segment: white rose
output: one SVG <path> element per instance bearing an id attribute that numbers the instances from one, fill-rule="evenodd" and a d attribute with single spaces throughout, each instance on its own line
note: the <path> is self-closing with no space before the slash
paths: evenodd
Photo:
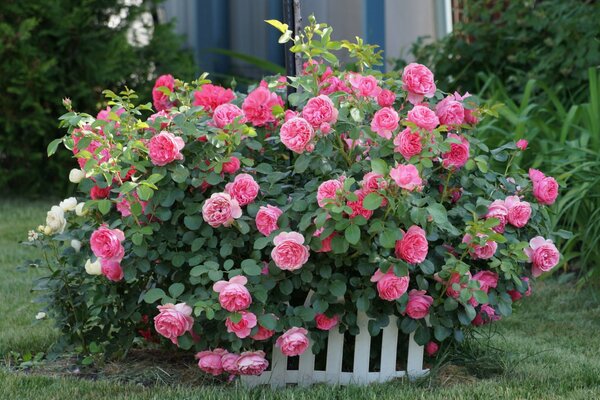
<path id="1" fill-rule="evenodd" d="M 75 209 L 77 205 L 77 201 L 75 197 L 71 197 L 66 199 L 59 203 L 59 207 L 65 211 L 66 212 L 75 210 Z"/>
<path id="2" fill-rule="evenodd" d="M 74 239 L 72 240 L 71 241 L 71 247 L 78 253 L 80 251 L 82 243 L 78 240 Z"/>
<path id="3" fill-rule="evenodd" d="M 45 232 L 50 232 L 46 234 L 63 233 L 67 223 L 64 217 L 64 212 L 62 208 L 58 206 L 52 206 L 51 210 L 47 213 L 46 224 Z"/>
<path id="4" fill-rule="evenodd" d="M 93 275 L 101 275 L 102 273 L 101 265 L 99 259 L 94 262 L 91 261 L 91 259 L 88 259 L 85 264 L 85 269 L 88 274 Z"/>
<path id="5" fill-rule="evenodd" d="M 83 202 L 79 202 L 75 208 L 75 212 L 77 216 L 84 216 L 87 212 L 83 210 L 85 203 Z"/>
<path id="6" fill-rule="evenodd" d="M 70 182 L 74 183 L 78 183 L 85 178 L 85 173 L 83 170 L 79 169 L 72 169 L 69 174 L 69 178 Z"/>

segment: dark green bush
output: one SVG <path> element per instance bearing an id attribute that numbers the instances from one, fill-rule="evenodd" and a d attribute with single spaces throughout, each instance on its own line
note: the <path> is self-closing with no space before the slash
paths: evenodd
<path id="1" fill-rule="evenodd" d="M 182 78 L 193 78 L 195 68 L 190 54 L 181 50 L 182 42 L 172 31 L 171 26 L 154 23 L 154 32 L 148 46 L 136 47 L 127 42 L 127 33 L 134 20 L 145 12 L 150 12 L 156 22 L 156 1 L 145 0 L 138 6 L 123 6 L 120 0 L 3 0 L 0 5 L 0 85 L 2 92 L 0 103 L 0 185 L 3 192 L 26 193 L 65 193 L 65 177 L 75 164 L 69 157 L 55 157 L 50 161 L 46 155 L 46 144 L 59 134 L 57 117 L 65 111 L 60 98 L 70 97 L 77 109 L 97 109 L 103 106 L 102 89 L 108 88 L 117 90 L 125 85 L 137 89 L 144 100 L 150 100 L 147 83 L 162 73 L 171 73 Z M 118 15 L 125 8 L 128 14 L 113 28 L 107 25 L 111 15 Z"/>

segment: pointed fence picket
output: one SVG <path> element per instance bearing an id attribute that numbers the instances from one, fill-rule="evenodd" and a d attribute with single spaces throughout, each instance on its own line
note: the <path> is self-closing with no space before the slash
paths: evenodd
<path id="1" fill-rule="evenodd" d="M 327 348 L 325 371 L 315 370 L 315 356 L 310 349 L 299 356 L 299 366 L 297 370 L 289 370 L 287 359 L 277 347 L 273 346 L 272 359 L 270 369 L 259 376 L 241 376 L 242 383 L 249 388 L 259 385 L 270 385 L 275 388 L 293 384 L 304 386 L 316 383 L 323 383 L 343 385 L 353 384 L 364 385 L 374 382 L 383 382 L 402 377 L 412 379 L 420 377 L 426 374 L 429 370 L 423 369 L 423 346 L 418 345 L 414 340 L 414 334 L 409 335 L 408 352 L 406 363 L 406 370 L 397 370 L 398 334 L 397 317 L 390 315 L 390 323 L 382 330 L 382 339 L 380 368 L 378 372 L 369 372 L 369 364 L 372 338 L 368 331 L 368 323 L 369 319 L 365 313 L 358 313 L 357 322 L 360 332 L 355 338 L 352 372 L 342 372 L 342 361 L 345 347 L 344 336 L 335 328 L 329 331 Z"/>

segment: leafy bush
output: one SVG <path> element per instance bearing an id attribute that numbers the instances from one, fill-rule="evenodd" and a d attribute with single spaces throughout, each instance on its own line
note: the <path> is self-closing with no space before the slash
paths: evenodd
<path id="1" fill-rule="evenodd" d="M 259 373 L 267 366 L 261 349 L 268 349 L 275 335 L 284 355 L 298 355 L 307 349 L 309 329 L 314 352 L 322 350 L 329 328 L 357 335 L 357 311 L 368 313 L 370 334 L 376 336 L 394 314 L 399 317 L 399 327 L 434 353 L 438 342 L 463 339 L 466 331 L 511 314 L 513 303 L 531 290 L 527 278 L 549 271 L 559 262 L 559 252 L 548 237 L 563 234 L 549 231 L 548 206 L 557 198 L 556 181 L 533 169 L 528 174 L 517 166 L 526 145 L 512 141 L 492 150 L 470 133 L 483 112 L 472 98 L 444 94 L 436 89 L 432 73 L 423 65 L 411 64 L 401 74 L 383 75 L 370 67 L 381 58 L 373 47 L 357 43 L 330 41 L 331 28 L 312 19 L 291 48 L 306 58 L 305 72 L 288 79 L 268 78 L 246 95 L 212 85 L 203 76 L 190 84 L 161 75 L 152 92 L 157 113 L 145 118 L 148 105 L 134 106 L 134 92 L 106 92 L 112 109 L 97 118 L 71 110 L 60 118 L 70 134 L 49 144 L 49 154 L 61 143 L 72 150 L 82 169 L 73 169 L 71 179 L 79 183 L 78 199 L 70 198 L 51 208 L 45 225 L 30 233 L 31 243 L 45 249 L 49 259 L 35 263 L 48 266 L 50 273 L 39 286 L 46 289 L 49 310 L 63 333 L 63 343 L 92 354 L 123 355 L 138 337 L 198 351 L 199 366 L 208 373 Z M 346 48 L 361 69 L 360 73 L 342 72 L 333 51 Z M 287 99 L 298 111 L 284 108 L 282 98 L 288 84 L 298 90 Z M 270 21 L 283 32 L 282 41 L 291 39 L 285 25 Z"/>
<path id="2" fill-rule="evenodd" d="M 81 108 L 96 109 L 103 104 L 102 88 L 115 88 L 125 85 L 131 88 L 139 88 L 142 99 L 148 99 L 147 82 L 167 70 L 184 77 L 192 77 L 194 72 L 191 56 L 180 50 L 181 42 L 171 31 L 171 26 L 154 24 L 152 38 L 147 46 L 135 47 L 128 42 L 127 35 L 132 23 L 145 12 L 152 11 L 155 2 L 147 1 L 138 6 L 124 6 L 120 0 L 89 0 L 84 2 L 68 0 L 46 1 L 42 0 L 22 1 L 7 0 L 0 7 L 0 86 L 4 89 L 0 101 L 0 168 L 3 172 L 0 177 L 0 185 L 7 190 L 25 193 L 64 193 L 66 189 L 65 179 L 69 159 L 63 155 L 48 162 L 45 151 L 46 143 L 60 134 L 55 119 L 62 109 L 61 98 L 68 96 Z M 120 15 L 122 19 L 114 28 L 109 27 L 109 18 Z M 123 10 L 127 10 L 127 16 L 123 17 Z"/>
<path id="3" fill-rule="evenodd" d="M 421 41 L 414 45 L 412 50 L 418 61 L 431 66 L 439 80 L 440 85 L 478 93 L 477 81 L 473 79 L 472 71 L 495 74 L 505 86 L 511 98 L 517 99 L 522 93 L 527 81 L 534 79 L 551 85 L 562 101 L 573 98 L 580 102 L 585 96 L 586 68 L 600 65 L 600 24 L 600 3 L 596 1 L 575 0 L 508 1 L 482 0 L 462 2 L 464 15 L 461 22 L 456 23 L 451 34 L 436 42 L 429 44 Z"/>

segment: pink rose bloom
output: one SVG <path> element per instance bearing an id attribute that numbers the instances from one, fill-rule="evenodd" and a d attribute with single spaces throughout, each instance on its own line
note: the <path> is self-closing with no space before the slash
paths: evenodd
<path id="1" fill-rule="evenodd" d="M 90 247 L 95 256 L 102 259 L 107 260 L 121 261 L 124 256 L 124 248 L 122 243 L 125 239 L 123 231 L 116 229 L 110 229 L 105 225 L 103 225 L 93 232 L 90 238 Z"/>
<path id="2" fill-rule="evenodd" d="M 499 233 L 503 233 L 505 229 L 505 226 L 508 221 L 508 210 L 503 200 L 494 200 L 490 206 L 488 207 L 488 211 L 485 218 L 495 218 L 499 220 L 499 224 L 492 228 L 495 232 Z"/>
<path id="3" fill-rule="evenodd" d="M 283 270 L 287 270 L 291 271 L 299 269 L 308 261 L 309 255 L 309 247 L 304 245 L 305 238 L 300 233 L 294 232 L 280 232 L 273 240 L 275 247 L 272 249 L 271 256 L 277 267 Z"/>
<path id="4" fill-rule="evenodd" d="M 417 125 L 417 127 L 424 129 L 428 131 L 433 131 L 439 124 L 439 120 L 437 116 L 434 111 L 430 109 L 426 106 L 419 105 L 415 105 L 412 110 L 409 111 L 407 115 L 407 120 Z"/>
<path id="5" fill-rule="evenodd" d="M 424 230 L 418 226 L 412 225 L 407 231 L 400 240 L 396 241 L 395 248 L 395 256 L 411 264 L 417 264 L 424 261 L 428 252 L 428 244 Z"/>
<path id="6" fill-rule="evenodd" d="M 422 138 L 418 132 L 412 132 L 410 128 L 406 127 L 394 140 L 393 143 L 395 146 L 394 151 L 399 153 L 407 160 L 416 155 L 419 155 L 422 151 Z"/>
<path id="7" fill-rule="evenodd" d="M 403 71 L 402 78 L 403 85 L 402 89 L 408 92 L 408 101 L 413 104 L 419 104 L 423 99 L 425 97 L 431 98 L 435 94 L 436 88 L 433 73 L 424 65 L 416 63 L 411 63 L 405 67 Z"/>
<path id="8" fill-rule="evenodd" d="M 351 89 L 347 86 L 345 82 L 339 78 L 335 76 L 331 75 L 326 78 L 327 79 L 322 80 L 319 90 L 319 94 L 329 95 L 336 92 L 340 92 L 351 93 Z"/>
<path id="9" fill-rule="evenodd" d="M 427 343 L 425 347 L 425 351 L 429 357 L 431 357 L 436 354 L 439 349 L 439 345 L 435 342 L 433 341 L 431 341 Z"/>
<path id="10" fill-rule="evenodd" d="M 516 142 L 516 144 L 517 148 L 522 151 L 524 151 L 526 150 L 528 145 L 528 141 L 524 139 L 521 139 Z"/>
<path id="11" fill-rule="evenodd" d="M 456 169 L 460 168 L 465 165 L 468 160 L 469 156 L 470 146 L 468 141 L 465 137 L 455 134 L 448 134 L 448 138 L 458 139 L 461 143 L 450 143 L 450 151 L 442 155 L 443 163 L 444 168 L 449 169 Z"/>
<path id="12" fill-rule="evenodd" d="M 318 128 L 323 124 L 333 124 L 337 121 L 338 115 L 338 111 L 329 97 L 325 95 L 319 95 L 319 96 L 309 99 L 302 111 L 302 117 L 311 124 L 314 128 Z"/>
<path id="13" fill-rule="evenodd" d="M 93 200 L 97 200 L 101 199 L 108 198 L 110 194 L 111 188 L 110 186 L 105 188 L 100 188 L 100 187 L 96 185 L 91 188 L 90 193 L 90 198 Z"/>
<path id="14" fill-rule="evenodd" d="M 361 183 L 361 190 L 365 193 L 369 193 L 381 190 L 385 190 L 387 188 L 388 184 L 383 175 L 373 172 L 369 172 L 363 176 Z M 382 202 L 381 206 L 383 207 L 387 205 L 387 199 L 382 195 Z"/>
<path id="15" fill-rule="evenodd" d="M 496 315 L 494 310 L 489 304 L 485 304 L 481 306 L 480 310 L 472 322 L 472 325 L 476 326 L 480 326 L 500 319 L 500 316 Z"/>
<path id="16" fill-rule="evenodd" d="M 556 247 L 551 239 L 545 239 L 541 236 L 536 236 L 530 240 L 529 247 L 523 250 L 528 258 L 529 262 L 533 263 L 532 272 L 533 276 L 536 277 L 540 276 L 543 272 L 547 272 L 554 268 L 558 263 L 560 258 L 560 254 Z"/>
<path id="17" fill-rule="evenodd" d="M 321 247 L 318 251 L 317 249 L 316 252 L 328 252 L 332 251 L 331 244 L 332 239 L 337 235 L 337 232 L 333 232 L 332 234 L 325 238 L 321 240 Z M 325 230 L 324 229 L 323 227 L 318 229 L 313 233 L 313 237 L 320 237 L 321 233 Z"/>
<path id="18" fill-rule="evenodd" d="M 439 102 L 436 106 L 436 113 L 439 119 L 440 123 L 449 126 L 454 126 L 461 125 L 464 121 L 465 111 L 463 106 L 461 102 L 455 100 L 454 96 L 450 95 Z"/>
<path id="19" fill-rule="evenodd" d="M 148 146 L 150 159 L 154 165 L 163 166 L 168 164 L 175 160 L 182 160 L 183 156 L 180 152 L 184 147 L 184 142 L 182 138 L 178 137 L 167 131 L 162 131 L 150 139 Z"/>
<path id="20" fill-rule="evenodd" d="M 309 340 L 307 336 L 308 332 L 306 329 L 297 327 L 292 327 L 281 335 L 276 341 L 276 346 L 280 348 L 282 353 L 288 357 L 301 355 L 309 346 Z"/>
<path id="21" fill-rule="evenodd" d="M 524 201 L 521 201 L 518 196 L 508 196 L 504 202 L 505 206 L 508 210 L 507 218 L 509 223 L 514 226 L 518 228 L 523 228 L 527 224 L 529 219 L 531 215 L 531 207 L 529 203 Z"/>
<path id="22" fill-rule="evenodd" d="M 277 224 L 278 218 L 283 214 L 282 210 L 275 206 L 268 205 L 266 206 L 261 206 L 255 217 L 255 223 L 258 231 L 265 236 L 269 236 L 271 233 L 279 228 Z"/>
<path id="23" fill-rule="evenodd" d="M 408 301 L 406 308 L 406 313 L 410 318 L 415 319 L 421 319 L 426 317 L 429 313 L 429 309 L 433 303 L 433 299 L 431 296 L 427 295 L 425 290 L 416 290 L 414 289 L 409 292 L 409 296 Z"/>
<path id="24" fill-rule="evenodd" d="M 239 375 L 239 369 L 238 371 L 237 361 L 240 356 L 239 354 L 232 353 L 228 353 L 228 352 L 222 355 L 221 360 L 223 371 L 232 375 Z"/>
<path id="25" fill-rule="evenodd" d="M 236 105 L 229 103 L 218 105 L 214 110 L 213 117 L 213 121 L 216 127 L 223 128 L 228 125 L 232 123 L 236 118 L 241 117 L 240 122 L 245 122 L 243 115 L 243 111 Z"/>
<path id="26" fill-rule="evenodd" d="M 317 192 L 317 201 L 319 206 L 322 207 L 329 203 L 334 203 L 338 198 L 338 193 L 343 190 L 343 180 L 339 179 L 325 181 L 319 185 Z"/>
<path id="27" fill-rule="evenodd" d="M 108 162 L 110 158 L 110 149 L 104 144 L 96 140 L 92 140 L 88 146 L 85 150 L 92 154 L 91 160 L 93 159 L 100 163 Z M 77 161 L 81 169 L 85 171 L 85 166 L 88 160 L 87 158 L 78 157 Z M 76 147 L 74 147 L 73 152 L 75 155 L 79 153 L 79 149 Z"/>
<path id="28" fill-rule="evenodd" d="M 375 113 L 371 122 L 371 130 L 375 132 L 380 136 L 388 140 L 392 138 L 393 131 L 397 129 L 399 125 L 399 117 L 397 112 L 392 108 L 390 107 L 386 107 L 379 110 Z"/>
<path id="29" fill-rule="evenodd" d="M 212 375 L 217 376 L 223 373 L 223 368 L 222 359 L 224 355 L 228 354 L 228 352 L 221 348 L 217 348 L 211 351 L 203 351 L 196 354 L 195 357 L 198 361 L 198 367 L 204 372 Z"/>
<path id="30" fill-rule="evenodd" d="M 244 206 L 250 203 L 252 203 L 259 193 L 260 187 L 251 175 L 244 173 L 237 175 L 232 183 L 228 183 L 225 187 L 225 192 L 238 202 L 240 206 Z"/>
<path id="31" fill-rule="evenodd" d="M 491 271 L 484 270 L 475 274 L 471 279 L 476 280 L 479 282 L 480 289 L 486 293 L 488 293 L 490 288 L 496 288 L 498 281 L 498 274 Z"/>
<path id="32" fill-rule="evenodd" d="M 465 234 L 463 238 L 462 242 L 467 244 L 467 246 L 469 249 L 469 253 L 474 260 L 481 259 L 488 259 L 492 257 L 495 253 L 497 249 L 497 243 L 490 240 L 486 241 L 484 245 L 474 244 L 476 243 L 471 243 L 473 239 L 470 234 Z M 482 234 L 478 233 L 477 236 L 480 237 L 485 238 L 486 236 Z"/>
<path id="33" fill-rule="evenodd" d="M 131 215 L 131 206 L 130 202 L 125 195 L 120 194 L 117 200 L 116 206 L 117 210 L 121 213 L 122 217 L 127 217 Z M 148 202 L 140 200 L 136 192 L 133 192 L 132 196 L 135 198 L 135 202 L 139 203 L 142 207 L 142 213 L 145 214 L 146 207 Z"/>
<path id="34" fill-rule="evenodd" d="M 242 109 L 247 120 L 253 125 L 258 127 L 267 125 L 269 123 L 274 123 L 276 120 L 272 110 L 275 105 L 283 106 L 283 101 L 277 94 L 273 93 L 267 88 L 259 86 L 247 96 L 242 105 Z"/>
<path id="35" fill-rule="evenodd" d="M 109 260 L 100 258 L 101 267 L 101 271 L 104 276 L 111 281 L 116 282 L 122 280 L 124 276 L 122 268 L 120 264 L 120 260 Z"/>
<path id="36" fill-rule="evenodd" d="M 230 312 L 235 312 L 247 309 L 252 302 L 252 298 L 248 290 L 245 286 L 247 283 L 247 278 L 243 276 L 236 276 L 227 281 L 222 280 L 216 282 L 213 286 L 213 290 L 219 294 L 219 300 L 221 307 Z"/>
<path id="37" fill-rule="evenodd" d="M 220 86 L 209 84 L 204 84 L 199 91 L 194 91 L 194 100 L 193 105 L 202 107 L 209 112 L 214 112 L 218 106 L 228 103 L 234 99 L 235 95 L 231 89 L 226 89 Z"/>
<path id="38" fill-rule="evenodd" d="M 377 101 L 379 106 L 382 107 L 392 107 L 396 99 L 396 94 L 390 90 L 386 89 L 382 89 L 377 97 Z"/>
<path id="39" fill-rule="evenodd" d="M 241 208 L 237 200 L 232 198 L 228 193 L 213 193 L 209 199 L 207 199 L 203 205 L 202 210 L 203 219 L 213 227 L 217 227 L 221 225 L 228 227 L 233 223 L 234 219 L 240 218 L 242 214 Z"/>
<path id="40" fill-rule="evenodd" d="M 334 315 L 334 316 L 330 318 L 328 317 L 324 314 L 318 314 L 315 316 L 316 328 L 324 331 L 328 331 L 337 325 L 339 321 L 339 317 L 338 315 Z"/>
<path id="41" fill-rule="evenodd" d="M 194 321 L 192 315 L 192 308 L 185 303 L 179 303 L 175 305 L 171 303 L 157 306 L 159 314 L 154 317 L 154 322 L 155 330 L 161 335 L 171 340 L 174 344 L 178 345 L 178 337 L 183 335 L 192 329 Z"/>
<path id="42" fill-rule="evenodd" d="M 239 314 L 241 314 L 241 320 L 236 323 L 232 322 L 230 317 L 226 318 L 225 324 L 229 333 L 235 333 L 236 336 L 241 339 L 248 337 L 250 335 L 251 329 L 257 325 L 257 319 L 256 315 L 251 312 L 247 311 L 240 311 Z"/>
<path id="43" fill-rule="evenodd" d="M 251 351 L 247 352 L 243 352 L 237 360 L 237 368 L 240 374 L 245 375 L 259 375 L 266 370 L 269 364 L 265 357 L 265 353 L 262 351 Z"/>
<path id="44" fill-rule="evenodd" d="M 225 162 L 223 162 L 222 167 L 222 172 L 225 173 L 229 174 L 233 174 L 239 170 L 241 165 L 240 161 L 237 157 L 233 156 L 230 156 L 229 161 Z"/>
<path id="45" fill-rule="evenodd" d="M 404 276 L 400 277 L 396 276 L 393 270 L 393 266 L 390 267 L 385 275 L 379 268 L 374 274 L 369 281 L 377 283 L 378 296 L 382 299 L 388 301 L 393 301 L 399 299 L 407 291 L 410 279 L 409 276 Z"/>
<path id="46" fill-rule="evenodd" d="M 419 190 L 422 186 L 423 182 L 416 167 L 412 164 L 404 165 L 400 164 L 390 170 L 390 176 L 400 188 L 405 189 L 410 191 Z"/>
<path id="47" fill-rule="evenodd" d="M 168 113 L 169 112 L 165 110 L 161 110 L 149 116 L 147 121 L 152 124 L 154 123 L 157 118 L 163 118 L 168 120 L 166 121 L 161 122 L 160 129 L 162 130 L 167 128 L 173 117 L 172 115 Z M 148 128 L 154 132 L 156 131 L 152 128 Z"/>
<path id="48" fill-rule="evenodd" d="M 374 211 L 365 209 L 363 203 L 365 198 L 369 192 L 368 192 L 363 189 L 355 190 L 354 194 L 357 196 L 357 200 L 353 201 L 347 201 L 347 206 L 351 208 L 353 212 L 349 216 L 349 218 L 354 218 L 359 215 L 363 216 L 366 220 L 370 219 Z"/>
<path id="49" fill-rule="evenodd" d="M 301 115 L 297 112 L 289 109 L 284 111 L 284 122 L 286 122 L 291 119 L 297 117 L 298 117 Z"/>
<path id="50" fill-rule="evenodd" d="M 312 151 L 309 145 L 315 134 L 313 128 L 305 118 L 296 117 L 287 121 L 281 126 L 280 133 L 280 139 L 282 144 L 287 148 L 296 153 L 300 154 L 306 151 Z"/>
<path id="51" fill-rule="evenodd" d="M 377 97 L 381 91 L 381 89 L 378 85 L 377 79 L 373 76 L 363 76 L 357 73 L 351 73 L 348 79 L 351 85 L 357 94 L 361 97 Z"/>
<path id="52" fill-rule="evenodd" d="M 446 294 L 450 297 L 455 298 L 459 298 L 461 290 L 467 287 L 468 281 L 461 284 L 462 276 L 455 272 L 451 274 L 450 278 L 446 284 L 447 285 Z M 454 283 L 460 285 L 459 291 L 453 288 Z M 471 273 L 467 271 L 466 275 L 469 281 L 472 277 Z"/>
<path id="53" fill-rule="evenodd" d="M 266 340 L 270 338 L 274 335 L 275 331 L 274 330 L 270 330 L 260 325 L 259 324 L 257 333 L 255 335 L 251 336 L 252 339 L 258 341 L 262 341 Z"/>
<path id="54" fill-rule="evenodd" d="M 540 204 L 546 205 L 550 205 L 554 203 L 558 195 L 558 184 L 554 178 L 550 177 L 546 177 L 541 171 L 533 169 L 529 169 L 529 176 L 532 181 L 533 185 L 533 192 L 534 196 Z"/>
<path id="55" fill-rule="evenodd" d="M 169 109 L 175 104 L 169 101 L 169 96 L 165 94 L 161 91 L 157 89 L 161 87 L 167 87 L 172 93 L 174 89 L 174 80 L 173 76 L 169 74 L 170 75 L 163 75 L 157 78 L 156 82 L 152 91 L 153 103 L 156 110 L 160 111 Z"/>

